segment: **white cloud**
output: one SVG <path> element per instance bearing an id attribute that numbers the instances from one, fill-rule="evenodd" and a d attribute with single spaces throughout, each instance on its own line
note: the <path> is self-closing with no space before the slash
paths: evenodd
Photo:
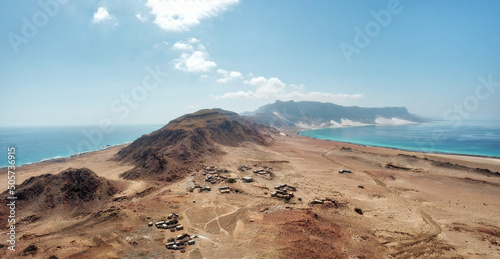
<path id="1" fill-rule="evenodd" d="M 201 41 L 197 39 L 193 37 L 193 38 L 188 39 L 188 42 L 191 44 L 198 43 Z"/>
<path id="2" fill-rule="evenodd" d="M 190 45 L 186 43 L 180 42 L 178 42 L 174 44 L 172 48 L 175 50 L 183 50 L 192 51 L 194 50 L 193 46 Z"/>
<path id="3" fill-rule="evenodd" d="M 273 97 L 279 94 L 281 94 L 285 92 L 286 84 L 285 84 L 277 78 L 273 77 L 274 78 L 267 79 L 263 77 L 259 77 L 255 78 L 255 77 L 250 80 L 251 81 L 246 81 L 243 83 L 251 85 L 256 87 L 255 94 L 258 98 L 266 98 Z"/>
<path id="4" fill-rule="evenodd" d="M 175 43 L 172 48 L 174 50 L 180 50 L 186 52 L 181 54 L 179 58 L 174 60 L 175 68 L 182 71 L 187 72 L 192 72 L 196 73 L 203 72 L 207 72 L 216 67 L 216 63 L 210 60 L 209 59 L 209 55 L 205 47 L 201 44 L 199 40 L 195 38 L 191 38 L 184 42 L 180 41 Z M 196 50 L 192 44 L 199 43 Z"/>
<path id="5" fill-rule="evenodd" d="M 214 99 L 240 98 L 249 99 L 273 99 L 278 98 L 278 96 L 285 93 L 286 84 L 282 82 L 277 78 L 273 78 L 267 79 L 263 77 L 256 77 L 258 78 L 253 78 L 249 81 L 244 81 L 244 83 L 256 87 L 255 91 L 242 91 L 227 93 L 221 96 L 215 96 Z"/>
<path id="6" fill-rule="evenodd" d="M 218 16 L 218 14 L 226 10 L 231 5 L 238 3 L 238 0 L 202 0 L 198 1 L 162 0 L 148 0 L 146 6 L 151 8 L 151 14 L 155 15 L 155 20 L 153 22 L 161 28 L 167 31 L 188 31 L 190 27 L 198 25 L 202 19 Z"/>
<path id="7" fill-rule="evenodd" d="M 143 16 L 143 15 L 139 13 L 135 15 L 135 16 L 138 20 L 142 22 L 146 22 L 148 20 L 147 17 Z"/>
<path id="8" fill-rule="evenodd" d="M 201 72 L 207 72 L 217 65 L 215 62 L 209 60 L 209 56 L 207 52 L 201 51 L 195 51 L 191 53 L 183 53 L 179 58 L 174 60 L 176 70 L 177 69 L 186 72 L 192 72 L 196 73 Z"/>
<path id="9" fill-rule="evenodd" d="M 243 83 L 254 86 L 255 90 L 231 92 L 216 96 L 211 96 L 215 99 L 278 99 L 282 100 L 311 101 L 329 102 L 343 104 L 350 100 L 362 98 L 365 97 L 361 94 L 338 94 L 318 92 L 304 92 L 305 88 L 302 84 L 298 86 L 293 84 L 288 86 L 277 78 L 271 78 L 267 79 L 263 77 L 255 77 L 250 80 Z M 292 88 L 292 91 L 288 90 Z"/>
<path id="10" fill-rule="evenodd" d="M 225 83 L 238 78 L 242 78 L 242 74 L 240 72 L 234 71 L 229 71 L 221 69 L 218 69 L 217 72 L 218 73 L 223 75 L 223 77 L 216 80 L 220 83 Z"/>
<path id="11" fill-rule="evenodd" d="M 109 13 L 106 9 L 105 7 L 98 7 L 97 11 L 94 13 L 92 21 L 94 23 L 99 23 L 103 21 L 112 19 L 115 18 L 111 15 Z"/>
<path id="12" fill-rule="evenodd" d="M 198 44 L 198 49 L 201 50 L 206 50 L 206 47 L 204 45 L 200 44 Z"/>

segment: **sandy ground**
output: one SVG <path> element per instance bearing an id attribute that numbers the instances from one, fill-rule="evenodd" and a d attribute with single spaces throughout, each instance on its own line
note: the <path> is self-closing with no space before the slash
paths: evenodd
<path id="1" fill-rule="evenodd" d="M 128 187 L 106 206 L 77 217 L 70 217 L 64 213 L 48 216 L 43 215 L 36 221 L 25 220 L 36 211 L 17 211 L 20 222 L 16 227 L 18 240 L 15 253 L 8 252 L 5 246 L 1 250 L 0 257 L 18 257 L 28 245 L 36 245 L 36 258 L 48 258 L 53 255 L 59 258 L 387 258 L 500 258 L 500 177 L 474 169 L 478 168 L 500 173 L 500 160 L 466 156 L 428 154 L 318 140 L 290 134 L 286 136 L 276 135 L 273 143 L 266 147 L 248 143 L 240 147 L 223 147 L 227 154 L 205 164 L 228 170 L 223 176 L 237 178 L 237 183 L 204 183 L 203 169 L 196 170 L 181 181 L 170 183 L 127 181 L 119 178 L 119 174 L 132 167 L 111 159 L 122 146 L 74 157 L 20 167 L 16 170 L 18 184 L 32 176 L 49 173 L 55 174 L 69 167 L 88 167 L 100 176 L 117 181 Z M 186 252 L 167 250 L 164 245 L 168 239 L 182 233 L 196 234 L 195 245 L 186 247 Z M 159 221 L 173 211 L 179 214 L 184 230 L 173 232 L 148 226 L 148 222 Z M 286 183 L 296 187 L 295 197 L 288 201 L 270 197 L 275 185 Z M 186 191 L 195 184 L 212 186 L 211 192 Z M 272 174 L 261 176 L 251 172 L 265 166 L 272 167 Z M 309 204 L 314 198 L 331 198 L 335 203 Z M 234 188 L 230 194 L 221 194 L 217 189 L 220 185 Z M 256 180 L 252 183 L 244 183 L 239 178 L 250 175 Z M 242 172 L 236 169 L 241 165 L 249 165 L 253 169 Z M 352 174 L 339 174 L 339 169 L 350 169 Z M 6 170 L 0 170 L 0 178 L 6 179 Z M 0 188 L 6 189 L 6 181 L 1 181 Z M 363 215 L 356 213 L 355 208 L 361 209 Z"/>

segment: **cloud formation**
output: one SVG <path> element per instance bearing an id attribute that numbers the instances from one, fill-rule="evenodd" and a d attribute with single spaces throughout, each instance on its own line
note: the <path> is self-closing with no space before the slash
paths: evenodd
<path id="1" fill-rule="evenodd" d="M 186 43 L 180 42 L 176 42 L 173 46 L 172 48 L 175 50 L 188 51 L 193 51 L 194 49 L 192 45 Z"/>
<path id="2" fill-rule="evenodd" d="M 181 71 L 197 73 L 202 72 L 207 72 L 216 67 L 216 63 L 210 60 L 209 59 L 209 55 L 206 51 L 205 47 L 200 43 L 198 39 L 194 38 L 190 38 L 185 42 L 180 41 L 175 43 L 172 48 L 174 50 L 186 51 L 182 53 L 179 58 L 174 60 L 175 68 Z M 199 43 L 195 51 L 195 47 L 192 44 Z"/>
<path id="3" fill-rule="evenodd" d="M 215 17 L 226 10 L 230 6 L 238 3 L 238 0 L 201 0 L 197 1 L 163 0 L 148 0 L 146 6 L 151 8 L 151 14 L 155 15 L 154 23 L 165 31 L 188 31 L 190 27 L 200 24 L 200 20 L 207 18 Z"/>
<path id="4" fill-rule="evenodd" d="M 190 54 L 186 53 L 181 54 L 180 58 L 174 60 L 176 69 L 186 72 L 192 72 L 196 73 L 203 72 L 207 72 L 217 65 L 215 62 L 209 60 L 208 53 L 201 51 L 195 51 Z"/>
<path id="5" fill-rule="evenodd" d="M 351 100 L 363 98 L 363 94 L 339 94 L 319 92 L 307 92 L 304 85 L 286 84 L 276 77 L 267 78 L 263 77 L 254 77 L 252 73 L 248 73 L 251 79 L 243 81 L 243 83 L 253 87 L 254 89 L 246 91 L 229 92 L 222 95 L 210 96 L 215 99 L 257 99 L 309 101 L 331 102 L 333 103 L 344 104 Z M 204 45 L 200 43 L 200 40 L 195 38 L 189 38 L 185 41 L 177 41 L 170 49 L 183 52 L 180 57 L 174 60 L 174 65 L 177 70 L 194 73 L 214 73 L 213 70 L 217 65 L 215 62 L 211 61 Z M 226 83 L 233 80 L 244 78 L 241 72 L 222 69 L 217 69 L 216 73 L 221 77 L 215 80 L 219 83 Z M 202 74 L 200 79 L 204 79 L 210 77 L 206 74 Z"/>
<path id="6" fill-rule="evenodd" d="M 139 13 L 138 12 L 135 16 L 138 20 L 142 22 L 146 22 L 148 20 L 147 17 L 146 17 Z"/>
<path id="7" fill-rule="evenodd" d="M 218 73 L 222 75 L 224 77 L 217 79 L 218 84 L 219 83 L 225 83 L 230 81 L 234 79 L 242 78 L 243 77 L 241 73 L 236 71 L 229 71 L 222 69 L 218 69 L 217 72 Z"/>
<path id="8" fill-rule="evenodd" d="M 97 11 L 94 13 L 92 21 L 94 23 L 99 23 L 106 20 L 110 20 L 114 18 L 113 16 L 109 14 L 109 13 L 105 7 L 98 7 Z"/>
<path id="9" fill-rule="evenodd" d="M 263 77 L 255 77 L 248 81 L 244 81 L 245 84 L 255 87 L 255 90 L 231 92 L 216 96 L 211 96 L 215 99 L 278 99 L 282 100 L 311 101 L 330 102 L 343 104 L 350 100 L 363 98 L 363 94 L 338 94 L 318 92 L 304 92 L 305 88 L 304 86 L 298 86 L 292 84 L 288 86 L 279 79 L 274 77 L 267 79 Z"/>

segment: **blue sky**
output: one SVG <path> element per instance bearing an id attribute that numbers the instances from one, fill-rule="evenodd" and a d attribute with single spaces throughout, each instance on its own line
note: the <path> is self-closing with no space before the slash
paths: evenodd
<path id="1" fill-rule="evenodd" d="M 437 118 L 500 119 L 500 1 L 337 1 L 190 0 L 98 1 L 46 0 L 36 1 L 0 1 L 0 83 L 3 106 L 0 110 L 0 126 L 50 125 L 95 125 L 105 121 L 117 124 L 163 124 L 180 115 L 200 109 L 217 107 L 238 112 L 252 110 L 276 100 L 308 100 L 369 107 L 406 106 L 412 113 Z"/>

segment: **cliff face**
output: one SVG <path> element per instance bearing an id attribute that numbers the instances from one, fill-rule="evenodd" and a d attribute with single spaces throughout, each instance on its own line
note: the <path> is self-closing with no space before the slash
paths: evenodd
<path id="1" fill-rule="evenodd" d="M 218 145 L 237 146 L 246 141 L 264 145 L 271 138 L 264 132 L 271 132 L 271 128 L 257 124 L 247 119 L 241 117 L 235 113 L 218 109 L 200 110 L 200 111 L 182 116 L 172 121 L 162 128 L 150 134 L 141 137 L 118 153 L 118 159 L 135 164 L 135 168 L 126 172 L 121 176 L 127 179 L 149 178 L 160 180 L 170 181 L 199 166 L 208 156 L 224 154 Z"/>
<path id="2" fill-rule="evenodd" d="M 413 122 L 422 122 L 423 119 L 415 115 L 409 113 L 406 108 L 402 107 L 369 108 L 357 107 L 347 107 L 330 103 L 311 102 L 307 101 L 299 102 L 289 101 L 285 102 L 277 101 L 275 103 L 262 106 L 254 112 L 244 113 L 250 119 L 258 123 L 279 127 L 296 126 L 300 125 L 329 126 L 332 122 L 341 123 L 342 120 L 349 120 L 361 123 L 371 124 L 376 122 L 379 118 L 403 120 Z"/>

